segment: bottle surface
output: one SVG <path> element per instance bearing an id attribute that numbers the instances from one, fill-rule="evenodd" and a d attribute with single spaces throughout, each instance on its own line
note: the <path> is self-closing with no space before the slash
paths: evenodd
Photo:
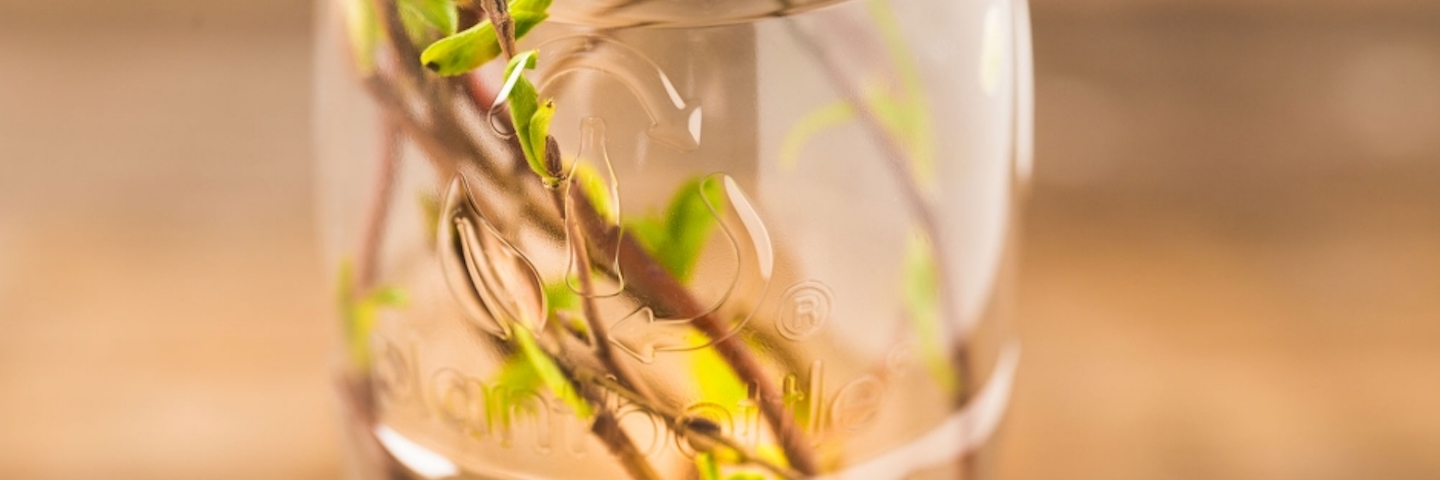
<path id="1" fill-rule="evenodd" d="M 555 142 L 535 147 L 521 132 L 505 57 L 460 75 L 439 75 L 420 61 L 421 51 L 448 33 L 416 13 L 428 4 L 454 10 L 457 31 L 483 17 L 445 0 L 325 0 L 321 5 L 316 111 L 322 221 L 336 284 L 344 340 L 340 364 L 355 478 L 727 479 L 796 478 L 984 478 L 988 445 L 1004 414 L 1019 351 L 1008 309 L 1016 213 L 1029 171 L 1030 107 L 1028 21 L 1024 4 L 1010 1 L 827 0 L 555 1 L 546 19 L 519 39 L 516 54 L 535 56 L 535 68 L 521 73 L 533 86 Z"/>

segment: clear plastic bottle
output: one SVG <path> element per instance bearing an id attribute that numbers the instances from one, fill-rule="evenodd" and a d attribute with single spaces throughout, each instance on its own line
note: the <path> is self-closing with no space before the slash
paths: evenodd
<path id="1" fill-rule="evenodd" d="M 452 72 L 420 60 L 427 47 L 486 18 L 485 0 L 322 0 L 318 41 L 316 126 L 325 245 L 335 276 L 343 340 L 337 360 L 354 478 L 725 479 L 794 478 L 985 478 L 987 447 L 1004 414 L 1019 352 L 1007 308 L 1017 211 L 1030 165 L 1031 100 L 1028 17 L 1022 0 L 553 0 L 546 19 L 520 38 L 514 55 L 534 55 L 536 68 L 522 74 L 554 108 L 550 145 L 537 147 L 516 131 L 519 115 L 504 56 L 470 71 Z M 539 1 L 516 0 L 508 13 L 520 20 Z"/>

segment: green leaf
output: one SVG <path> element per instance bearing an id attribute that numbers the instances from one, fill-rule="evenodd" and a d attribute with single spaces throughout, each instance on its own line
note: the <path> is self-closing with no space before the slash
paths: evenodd
<path id="1" fill-rule="evenodd" d="M 542 350 L 528 331 L 522 328 L 516 330 L 515 338 L 517 350 L 507 358 L 492 381 L 498 392 L 488 406 L 490 418 L 508 426 L 511 419 L 510 412 L 525 399 L 546 389 L 573 408 L 583 418 L 591 417 L 589 405 L 579 399 L 551 357 Z"/>
<path id="2" fill-rule="evenodd" d="M 337 276 L 337 299 L 347 351 L 352 364 L 361 369 L 368 369 L 371 362 L 368 341 L 377 321 L 379 309 L 404 306 L 408 300 L 403 291 L 396 287 L 379 287 L 362 297 L 356 298 L 358 293 L 354 289 L 353 270 L 349 261 L 342 261 Z"/>
<path id="3" fill-rule="evenodd" d="M 372 0 L 349 0 L 344 3 L 345 15 L 348 38 L 357 70 L 363 74 L 368 74 L 375 70 L 375 51 L 380 35 L 380 31 Z"/>
<path id="4" fill-rule="evenodd" d="M 933 246 L 926 235 L 917 231 L 911 234 L 906 248 L 903 285 L 905 302 L 918 338 L 921 359 L 938 385 L 948 393 L 953 395 L 959 392 L 957 377 L 949 362 L 943 327 L 939 294 L 939 268 L 934 259 Z"/>
<path id="5" fill-rule="evenodd" d="M 509 356 L 501 366 L 492 383 L 495 387 L 494 393 L 490 396 L 486 406 L 489 421 L 507 428 L 511 425 L 511 413 L 514 406 L 523 399 L 538 393 L 543 386 L 543 382 L 531 363 L 525 356 L 517 352 Z"/>
<path id="6" fill-rule="evenodd" d="M 424 50 L 421 55 L 421 63 L 431 70 L 443 76 L 455 76 L 471 71 L 499 57 L 502 51 L 493 26 L 486 20 L 472 27 L 436 41 Z M 522 38 L 530 31 L 548 18 L 547 10 L 551 4 L 551 0 L 517 0 L 509 3 L 509 11 L 514 21 L 517 39 Z"/>
<path id="7" fill-rule="evenodd" d="M 723 184 L 718 181 L 707 181 L 696 179 L 683 184 L 675 196 L 663 217 L 643 217 L 631 223 L 630 232 L 670 273 L 682 281 L 689 281 L 703 248 L 717 225 L 725 207 Z"/>
<path id="8" fill-rule="evenodd" d="M 700 401 L 726 406 L 737 405 L 748 397 L 749 391 L 746 383 L 738 377 L 728 363 L 723 359 L 715 348 L 710 347 L 693 351 L 690 356 L 691 374 L 696 381 L 700 390 Z M 698 332 L 691 332 L 689 341 L 699 344 L 707 343 L 709 338 Z"/>
<path id="9" fill-rule="evenodd" d="M 726 480 L 768 480 L 767 476 L 763 474 L 754 472 L 743 472 L 730 475 Z"/>
<path id="10" fill-rule="evenodd" d="M 545 284 L 544 289 L 550 314 L 571 330 L 586 337 L 590 336 L 590 330 L 581 311 L 581 297 L 569 287 L 567 283 L 568 279 L 562 279 L 558 281 Z"/>
<path id="11" fill-rule="evenodd" d="M 511 400 L 536 392 L 543 387 L 543 383 L 539 375 L 528 358 L 522 354 L 516 353 L 507 358 L 494 380 L 494 385 L 503 388 L 509 395 Z"/>
<path id="12" fill-rule="evenodd" d="M 816 135 L 823 131 L 840 125 L 852 120 L 856 113 L 854 105 L 843 100 L 836 102 L 809 113 L 787 133 L 782 145 L 780 159 L 780 166 L 787 170 L 792 170 L 798 165 L 800 156 L 804 146 Z"/>
<path id="13" fill-rule="evenodd" d="M 719 470 L 719 466 L 712 454 L 705 452 L 696 453 L 695 461 L 700 480 L 721 480 Z"/>
<path id="14" fill-rule="evenodd" d="M 886 130 L 887 134 L 896 139 L 906 150 L 909 155 L 912 175 L 916 184 L 928 189 L 933 188 L 936 180 L 934 169 L 934 137 L 929 108 L 922 93 L 907 90 L 898 94 L 889 94 L 881 90 L 874 90 L 866 92 L 867 102 Z"/>
<path id="15" fill-rule="evenodd" d="M 548 100 L 542 103 L 534 86 L 525 78 L 524 70 L 533 69 L 537 62 L 538 52 L 531 50 L 517 56 L 508 63 L 505 73 L 506 82 L 501 90 L 500 95 L 507 99 L 512 120 L 523 154 L 532 170 L 543 178 L 549 180 L 553 178 L 545 164 L 544 152 L 549 125 L 554 113 L 554 103 Z"/>
<path id="16" fill-rule="evenodd" d="M 475 69 L 500 56 L 501 50 L 492 25 L 487 22 L 482 22 L 474 26 L 434 42 L 421 53 L 421 63 L 427 68 L 441 75 L 448 76 L 460 75 Z"/>
<path id="17" fill-rule="evenodd" d="M 580 309 L 580 297 L 566 283 L 563 279 L 557 282 L 546 283 L 543 288 L 547 300 L 547 304 L 552 312 L 557 311 L 574 311 Z"/>
<path id="18" fill-rule="evenodd" d="M 919 68 L 906 42 L 903 29 L 898 19 L 885 1 L 873 0 L 868 3 L 873 18 L 895 67 L 899 82 L 898 88 L 881 85 L 865 85 L 860 93 L 864 97 L 859 100 L 881 125 L 882 133 L 903 148 L 909 162 L 913 182 L 926 191 L 933 190 L 937 181 L 935 169 L 935 132 L 930 107 Z M 804 144 L 820 132 L 844 123 L 853 118 L 854 106 L 842 103 L 827 105 L 806 115 L 788 133 L 782 146 L 780 164 L 782 168 L 791 169 L 796 165 Z"/>
<path id="19" fill-rule="evenodd" d="M 424 222 L 425 233 L 427 241 L 426 245 L 434 246 L 437 242 L 438 228 L 442 209 L 440 197 L 435 192 L 422 192 L 417 198 L 421 211 Z"/>
<path id="20" fill-rule="evenodd" d="M 906 41 L 904 29 L 889 3 L 882 0 L 871 0 L 867 4 L 894 63 L 901 83 L 901 92 L 882 104 L 873 95 L 869 99 L 876 110 L 889 110 L 879 114 L 892 134 L 903 140 L 905 145 L 910 149 L 913 175 L 917 184 L 927 189 L 933 189 L 937 180 L 934 171 L 934 129 L 928 99 L 918 64 Z"/>
<path id="21" fill-rule="evenodd" d="M 552 99 L 546 99 L 539 103 L 527 129 L 529 135 L 523 135 L 521 138 L 528 143 L 534 159 L 530 162 L 533 169 L 538 162 L 541 169 L 538 173 L 547 178 L 551 177 L 547 163 L 547 140 L 549 136 L 549 128 L 556 109 Z"/>
<path id="22" fill-rule="evenodd" d="M 556 363 L 553 358 L 540 347 L 530 332 L 524 328 L 516 328 L 514 337 L 519 351 L 528 362 L 541 382 L 561 401 L 571 406 L 577 416 L 587 419 L 593 417 L 593 412 L 589 404 L 578 395 L 570 381 Z"/>
<path id="23" fill-rule="evenodd" d="M 455 34 L 458 23 L 458 13 L 455 6 L 451 0 L 397 0 L 397 6 L 401 19 L 412 42 L 423 45 L 436 38 Z"/>
<path id="24" fill-rule="evenodd" d="M 752 471 L 737 472 L 722 476 L 722 464 L 733 464 L 735 459 L 726 459 L 714 452 L 698 452 L 694 458 L 699 480 L 754 480 L 769 480 L 768 475 Z"/>
<path id="25" fill-rule="evenodd" d="M 379 306 L 402 306 L 407 303 L 408 298 L 403 291 L 397 287 L 389 286 L 384 286 L 377 289 L 367 297 L 367 301 L 371 302 Z"/>

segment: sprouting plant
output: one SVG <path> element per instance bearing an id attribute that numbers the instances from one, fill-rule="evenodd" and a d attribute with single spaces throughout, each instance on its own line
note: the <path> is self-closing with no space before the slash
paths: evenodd
<path id="1" fill-rule="evenodd" d="M 496 380 L 518 398 L 544 390 L 570 407 L 579 417 L 592 419 L 592 429 L 635 479 L 660 478 L 630 441 L 599 397 L 607 389 L 659 414 L 698 445 L 711 446 L 700 456 L 738 465 L 753 465 L 784 479 L 816 472 L 807 443 L 784 407 L 773 401 L 761 408 L 780 440 L 783 464 L 748 451 L 712 428 L 677 428 L 694 421 L 668 409 L 614 357 L 590 299 L 595 275 L 615 274 L 588 258 L 594 251 L 622 251 L 620 269 L 647 273 L 623 282 L 632 294 L 673 302 L 668 308 L 681 310 L 696 302 L 684 286 L 717 222 L 715 208 L 724 208 L 718 184 L 697 179 L 679 189 L 669 210 L 620 224 L 599 175 L 584 167 L 567 167 L 548 128 L 557 107 L 553 99 L 541 98 L 525 74 L 541 60 L 535 52 L 514 52 L 514 43 L 546 18 L 549 0 L 477 0 L 471 7 L 480 21 L 461 30 L 459 6 L 447 0 L 353 0 L 350 10 L 352 48 L 373 95 L 386 111 L 392 125 L 422 149 L 443 175 L 471 163 L 528 211 L 541 230 L 568 237 L 574 255 L 581 260 L 577 293 L 568 280 L 544 287 L 548 310 L 544 315 L 571 320 L 551 323 L 544 330 L 513 328 L 510 337 L 489 339 L 498 351 L 509 352 Z M 515 148 L 508 152 L 488 151 L 482 143 L 464 138 L 454 107 L 440 99 L 457 86 L 443 77 L 463 76 L 503 55 L 508 63 L 494 103 L 476 97 L 472 105 L 484 114 L 501 107 L 508 111 Z M 716 353 L 702 354 L 696 368 L 711 377 L 725 373 L 734 379 L 723 396 L 732 397 L 746 384 L 771 385 L 757 359 L 739 340 L 729 339 L 718 317 L 697 318 L 697 335 L 710 336 Z M 362 298 L 348 316 L 357 331 L 372 329 L 373 309 L 391 297 Z M 583 348 L 564 346 L 575 337 L 584 337 L 605 371 L 594 372 L 574 358 Z M 398 68 L 392 70 L 373 62 L 375 49 L 393 49 Z M 490 162 L 508 157 L 528 167 L 529 179 Z M 529 185 L 542 185 L 552 200 L 549 212 L 529 194 Z M 404 107 L 406 91 L 429 97 L 420 112 Z M 760 474 L 742 472 L 728 478 L 749 478 Z M 383 221 L 384 214 L 371 216 L 372 225 Z M 363 342 L 356 341 L 354 351 L 363 352 Z M 574 181 L 580 188 L 561 188 Z M 380 205 L 389 190 L 382 187 Z M 501 402 L 496 408 L 515 410 Z M 378 247 L 364 248 L 372 256 Z"/>
<path id="2" fill-rule="evenodd" d="M 487 407 L 490 415 L 508 422 L 511 414 L 526 414 L 521 400 L 545 392 L 590 424 L 590 430 L 633 479 L 656 480 L 662 477 L 621 427 L 606 398 L 619 397 L 662 418 L 695 449 L 694 472 L 703 480 L 760 480 L 808 477 L 820 473 L 814 443 L 800 425 L 818 421 L 819 413 L 788 406 L 759 355 L 713 311 L 692 320 L 690 336 L 709 347 L 691 353 L 686 366 L 704 401 L 730 405 L 753 398 L 774 439 L 750 449 L 705 420 L 678 413 L 654 384 L 629 371 L 614 351 L 594 300 L 598 282 L 622 285 L 623 294 L 666 311 L 703 312 L 690 285 L 702 255 L 719 228 L 727 201 L 723 184 L 696 177 L 680 185 L 664 210 L 620 219 L 612 186 L 589 164 L 565 158 L 550 131 L 552 119 L 564 106 L 542 96 L 526 75 L 546 60 L 535 51 L 517 51 L 515 43 L 548 19 L 551 0 L 346 0 L 351 50 L 368 89 L 385 114 L 386 132 L 418 146 L 443 181 L 468 174 L 484 175 L 489 195 L 470 198 L 477 210 L 494 211 L 493 201 L 519 210 L 517 218 L 494 219 L 522 223 L 544 237 L 563 240 L 576 267 L 561 280 L 534 284 L 546 321 L 512 325 L 507 336 L 480 336 L 503 360 L 492 380 L 507 392 Z M 856 119 L 880 136 L 921 220 L 919 239 L 908 254 L 905 294 L 918 331 L 926 338 L 943 338 L 945 284 L 936 231 L 927 195 L 933 183 L 933 127 L 917 69 L 906 59 L 898 25 L 876 10 L 901 74 L 900 88 L 854 87 L 832 72 L 846 98 L 801 122 L 784 147 L 791 162 L 811 134 Z M 341 296 L 349 349 L 359 371 L 369 368 L 366 343 L 379 309 L 404 304 L 399 290 L 375 286 L 373 275 L 354 283 L 347 269 L 341 273 Z M 949 390 L 962 390 L 967 376 L 955 387 L 944 345 L 924 345 L 927 364 Z M 393 174 L 383 174 L 366 231 L 375 231 L 384 223 Z M 475 117 L 506 122 L 512 138 L 483 138 L 466 121 Z M 506 64 L 500 79 L 481 79 L 477 70 L 493 61 Z M 374 267 L 379 236 L 362 249 L 360 263 Z M 449 221 L 433 200 L 423 203 L 434 224 Z M 390 148 L 382 165 L 393 173 L 398 148 Z M 436 245 L 466 245 L 448 238 L 434 238 Z"/>

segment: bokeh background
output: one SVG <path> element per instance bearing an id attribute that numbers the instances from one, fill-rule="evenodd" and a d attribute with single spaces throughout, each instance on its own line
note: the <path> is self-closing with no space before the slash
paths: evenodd
<path id="1" fill-rule="evenodd" d="M 1027 221 L 1019 308 L 1026 352 L 998 467 L 1002 479 L 1440 479 L 1440 3 L 1432 0 L 1034 0 L 1039 157 Z M 301 0 L 0 1 L 0 478 L 338 479 L 339 451 L 326 362 L 333 330 L 315 246 L 309 140 L 311 5 Z"/>

